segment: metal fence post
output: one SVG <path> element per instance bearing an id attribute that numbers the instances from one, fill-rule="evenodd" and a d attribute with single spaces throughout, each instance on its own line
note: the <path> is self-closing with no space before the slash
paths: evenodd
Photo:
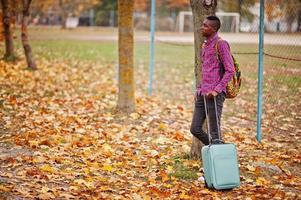
<path id="1" fill-rule="evenodd" d="M 153 76 L 154 72 L 154 42 L 155 24 L 156 6 L 156 0 L 152 0 L 151 5 L 151 15 L 150 32 L 150 53 L 149 70 L 149 83 L 148 94 L 151 95 L 152 95 Z"/>
<path id="2" fill-rule="evenodd" d="M 257 134 L 256 139 L 257 137 L 258 142 L 261 142 L 262 136 L 261 130 L 262 114 L 262 98 L 263 78 L 263 69 L 264 65 L 263 61 L 264 49 L 264 0 L 260 0 L 260 15 L 259 34 L 259 51 L 258 70 L 258 89 L 257 116 Z"/>

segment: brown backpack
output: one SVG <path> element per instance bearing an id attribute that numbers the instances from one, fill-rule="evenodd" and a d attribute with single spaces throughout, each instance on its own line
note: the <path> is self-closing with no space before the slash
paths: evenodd
<path id="1" fill-rule="evenodd" d="M 229 82 L 226 87 L 226 98 L 235 98 L 238 94 L 240 90 L 241 84 L 241 73 L 239 64 L 233 56 L 232 54 L 231 54 L 233 61 L 235 69 L 235 73 L 231 80 Z M 222 61 L 221 61 L 218 49 L 218 42 L 223 39 L 219 39 L 216 43 L 215 48 L 217 58 L 219 61 L 220 65 L 222 68 L 221 72 L 222 71 L 225 71 L 224 68 Z"/>

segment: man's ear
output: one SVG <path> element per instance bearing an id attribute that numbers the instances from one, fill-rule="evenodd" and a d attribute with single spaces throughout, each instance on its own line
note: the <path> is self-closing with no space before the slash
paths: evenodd
<path id="1" fill-rule="evenodd" d="M 216 33 L 217 31 L 217 26 L 213 23 L 212 22 L 211 26 Z"/>
<path id="2" fill-rule="evenodd" d="M 211 20 L 210 23 L 209 27 L 210 26 L 215 32 L 217 32 L 217 28 L 214 23 L 213 24 Z"/>

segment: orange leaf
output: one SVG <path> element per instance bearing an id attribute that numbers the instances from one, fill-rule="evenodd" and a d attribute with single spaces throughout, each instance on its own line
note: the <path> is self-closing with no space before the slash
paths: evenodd
<path id="1" fill-rule="evenodd" d="M 163 191 L 155 187 L 151 187 L 149 188 L 150 192 L 151 192 L 158 195 L 158 196 L 166 198 L 170 196 L 171 195 L 170 192 L 166 191 Z"/>
<path id="2" fill-rule="evenodd" d="M 39 145 L 42 145 L 51 146 L 51 142 L 50 144 L 49 140 L 44 140 L 40 142 Z"/>
<path id="3" fill-rule="evenodd" d="M 179 132 L 176 132 L 173 137 L 175 139 L 179 141 L 183 141 L 184 140 L 184 136 Z"/>
<path id="4" fill-rule="evenodd" d="M 165 173 L 167 172 L 161 171 L 160 174 L 162 181 L 165 182 L 169 180 L 169 178 L 167 174 Z"/>

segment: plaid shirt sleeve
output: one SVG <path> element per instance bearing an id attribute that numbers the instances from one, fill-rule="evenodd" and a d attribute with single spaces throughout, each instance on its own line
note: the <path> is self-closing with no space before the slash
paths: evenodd
<path id="1" fill-rule="evenodd" d="M 224 87 L 225 89 L 228 83 L 234 75 L 235 71 L 234 65 L 231 53 L 229 44 L 224 40 L 220 40 L 222 41 L 218 41 L 218 50 L 219 56 L 224 67 L 225 71 L 223 77 L 217 85 L 214 90 L 219 93 L 223 91 Z"/>

